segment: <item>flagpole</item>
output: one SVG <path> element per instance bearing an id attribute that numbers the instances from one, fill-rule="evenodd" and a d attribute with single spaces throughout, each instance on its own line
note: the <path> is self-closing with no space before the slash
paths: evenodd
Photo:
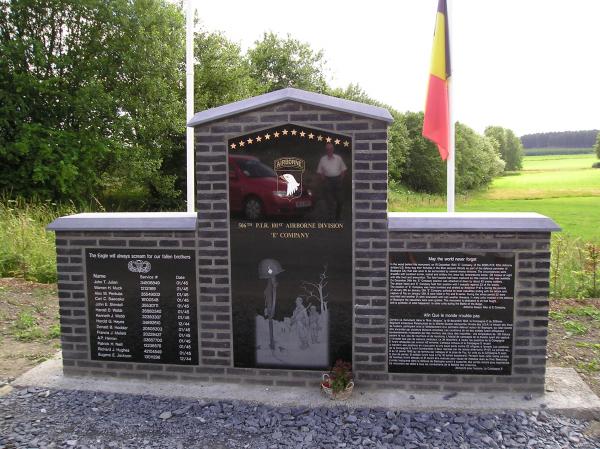
<path id="1" fill-rule="evenodd" d="M 453 87 L 453 79 L 455 71 L 453 70 L 451 75 L 447 81 L 449 116 L 449 132 L 447 166 L 447 213 L 455 213 L 455 127 L 452 85 Z M 452 53 L 452 33 L 453 27 L 451 21 L 453 11 L 451 10 L 452 0 L 447 0 L 446 5 L 447 10 L 448 34 L 449 35 L 448 50 L 451 59 L 453 62 Z"/>
<path id="2" fill-rule="evenodd" d="M 452 97 L 451 95 L 452 91 L 452 82 L 451 79 L 448 83 L 449 113 L 449 145 L 447 161 L 447 213 L 455 213 L 455 127 Z"/>
<path id="3" fill-rule="evenodd" d="M 187 0 L 186 17 L 186 124 L 192 119 L 194 112 L 194 56 L 193 52 L 194 46 L 194 13 L 193 0 Z M 187 212 L 195 212 L 195 207 L 194 156 L 194 128 L 186 126 L 186 156 L 187 178 Z"/>

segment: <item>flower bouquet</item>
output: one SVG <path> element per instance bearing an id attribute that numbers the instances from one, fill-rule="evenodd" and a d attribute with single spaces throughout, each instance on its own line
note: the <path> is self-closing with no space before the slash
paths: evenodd
<path id="1" fill-rule="evenodd" d="M 333 400 L 346 400 L 351 396 L 354 387 L 353 376 L 351 369 L 351 364 L 342 360 L 337 360 L 330 372 L 323 375 L 321 383 L 321 389 L 326 396 Z"/>

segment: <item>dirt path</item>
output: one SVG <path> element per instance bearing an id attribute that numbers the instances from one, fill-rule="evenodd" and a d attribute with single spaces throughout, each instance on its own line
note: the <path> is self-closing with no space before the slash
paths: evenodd
<path id="1" fill-rule="evenodd" d="M 56 285 L 39 284 L 18 279 L 10 278 L 0 278 L 0 385 L 14 378 L 45 360 L 53 356 L 60 347 L 59 335 L 58 304 L 56 293 Z"/>
<path id="2" fill-rule="evenodd" d="M 548 366 L 574 367 L 595 393 L 600 397 L 600 299 L 583 299 L 579 300 L 567 299 L 551 300 L 548 345 Z"/>

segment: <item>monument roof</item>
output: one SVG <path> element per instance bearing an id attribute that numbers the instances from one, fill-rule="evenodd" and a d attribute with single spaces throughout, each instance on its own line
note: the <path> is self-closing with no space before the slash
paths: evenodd
<path id="1" fill-rule="evenodd" d="M 81 213 L 57 218 L 47 226 L 47 230 L 58 231 L 112 231 L 116 230 L 123 231 L 134 231 L 138 230 L 149 231 L 160 231 L 164 230 L 173 231 L 192 231 L 196 229 L 197 217 L 196 212 L 132 212 L 112 213 Z"/>
<path id="2" fill-rule="evenodd" d="M 402 231 L 423 232 L 427 231 L 438 232 L 552 232 L 562 230 L 552 219 L 537 213 L 521 212 L 496 213 L 492 212 L 477 212 L 471 213 L 467 212 L 451 213 L 423 212 L 389 212 L 388 217 L 388 230 L 393 231 Z"/>
<path id="3" fill-rule="evenodd" d="M 393 118 L 387 109 L 380 107 L 326 95 L 293 88 L 286 88 L 257 96 L 209 109 L 196 113 L 187 125 L 192 127 L 263 107 L 287 101 L 293 101 L 301 103 L 379 120 L 389 123 L 393 122 Z"/>

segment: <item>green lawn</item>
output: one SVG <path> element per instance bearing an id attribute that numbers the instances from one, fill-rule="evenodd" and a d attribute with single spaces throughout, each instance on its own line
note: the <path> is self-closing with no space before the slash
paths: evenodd
<path id="1" fill-rule="evenodd" d="M 474 199 L 458 205 L 457 210 L 472 212 L 479 211 L 502 212 L 536 212 L 552 218 L 562 227 L 563 231 L 589 241 L 593 240 L 600 242 L 600 196 L 594 197 L 570 197 L 527 200 L 518 199 L 510 200 L 504 200 Z"/>
<path id="2" fill-rule="evenodd" d="M 524 158 L 523 171 L 518 174 L 513 174 L 494 179 L 490 189 L 484 194 L 485 198 L 502 200 L 511 199 L 531 199 L 573 197 L 600 196 L 600 169 L 593 169 L 592 164 L 596 159 L 594 155 L 573 155 L 564 157 L 554 156 L 530 156 Z"/>
<path id="3" fill-rule="evenodd" d="M 581 169 L 589 169 L 593 163 L 599 161 L 594 154 L 579 154 L 577 155 L 554 155 L 534 156 L 524 157 L 523 164 L 523 171 L 538 171 L 542 170 L 547 171 L 558 171 L 568 169 L 572 170 Z"/>
<path id="4" fill-rule="evenodd" d="M 589 147 L 590 148 L 530 148 L 524 150 L 524 154 L 527 156 L 553 155 L 563 155 L 586 154 L 590 154 L 594 152 L 593 148 Z"/>
<path id="5" fill-rule="evenodd" d="M 600 169 L 592 169 L 590 165 L 597 160 L 594 155 L 553 155 L 549 156 L 528 156 L 524 158 L 523 171 L 517 174 L 511 174 L 495 179 L 490 188 L 485 191 L 457 198 L 457 211 L 487 211 L 500 212 L 504 211 L 537 212 L 553 218 L 568 234 L 588 240 L 600 241 Z M 405 211 L 445 211 L 445 198 L 440 196 L 417 194 L 409 192 L 390 192 L 390 210 Z"/>

